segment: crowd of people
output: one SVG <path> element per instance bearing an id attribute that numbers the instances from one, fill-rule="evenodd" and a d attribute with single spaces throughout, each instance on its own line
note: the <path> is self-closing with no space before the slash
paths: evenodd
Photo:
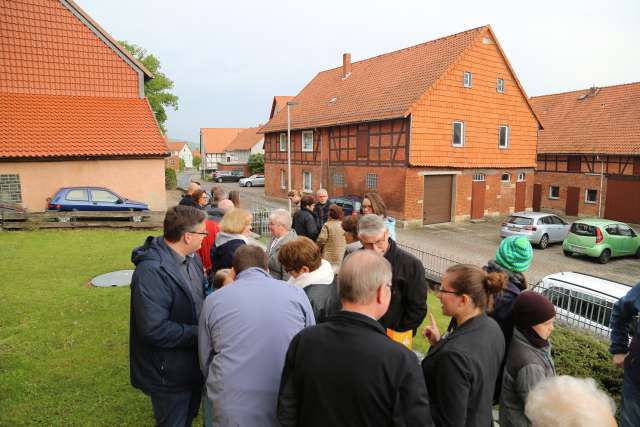
<path id="1" fill-rule="evenodd" d="M 252 213 L 240 207 L 239 194 L 227 194 L 217 186 L 208 194 L 193 182 L 179 204 L 166 211 L 163 236 L 151 237 L 131 254 L 136 268 L 132 279 L 130 347 L 132 385 L 150 396 L 154 416 L 158 426 L 190 426 L 202 406 L 204 426 L 353 426 L 357 425 L 492 426 L 494 405 L 498 405 L 500 426 L 616 426 L 614 402 L 591 380 L 556 375 L 550 340 L 556 315 L 554 306 L 544 295 L 528 290 L 525 276 L 534 256 L 527 238 L 509 237 L 500 242 L 495 258 L 483 266 L 460 264 L 449 267 L 435 291 L 444 315 L 452 318 L 445 332 L 440 330 L 432 313 L 427 313 L 427 283 L 422 262 L 395 243 L 395 223 L 378 193 L 366 193 L 361 212 L 344 217 L 341 207 L 330 203 L 326 190 L 319 189 L 315 197 L 295 191 L 289 194 L 295 212 L 277 208 L 269 216 L 270 239 L 265 248 L 251 238 Z M 629 347 L 629 328 L 640 307 L 640 285 L 614 307 L 612 319 L 614 363 L 625 367 L 621 426 L 640 426 L 637 339 Z M 431 346 L 421 362 L 394 334 L 422 334 Z"/>

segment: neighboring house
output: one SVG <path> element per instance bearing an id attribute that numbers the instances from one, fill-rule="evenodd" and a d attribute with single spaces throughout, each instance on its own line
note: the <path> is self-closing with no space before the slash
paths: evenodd
<path id="1" fill-rule="evenodd" d="M 61 186 L 104 186 L 128 198 L 149 203 L 151 210 L 166 210 L 164 159 L 167 154 L 165 142 L 144 93 L 144 82 L 154 76 L 71 0 L 23 0 L 2 2 L 0 10 L 0 36 L 2 72 L 0 80 L 0 199 L 20 204 L 29 211 L 44 211 L 48 200 Z"/>
<path id="2" fill-rule="evenodd" d="M 245 128 L 200 128 L 200 151 L 202 154 L 202 164 L 205 171 L 218 170 L 218 162 L 225 160 L 225 149 L 238 135 Z"/>
<path id="3" fill-rule="evenodd" d="M 254 128 L 249 128 L 243 131 L 229 144 L 225 150 L 225 154 L 224 159 L 219 162 L 219 170 L 241 170 L 246 177 L 250 175 L 248 164 L 250 154 L 264 153 L 264 135 L 257 133 L 259 127 Z"/>
<path id="4" fill-rule="evenodd" d="M 343 66 L 321 72 L 292 100 L 298 104 L 290 107 L 291 118 L 292 186 L 310 193 L 322 186 L 333 196 L 379 192 L 389 208 L 389 214 L 407 223 L 426 224 L 482 218 L 486 215 L 505 215 L 514 211 L 531 209 L 531 192 L 536 161 L 536 142 L 539 123 L 524 91 L 490 27 L 485 26 L 353 63 L 349 54 L 343 54 Z M 287 109 L 283 108 L 260 130 L 265 136 L 265 190 L 267 195 L 285 197 L 287 186 Z"/>
<path id="5" fill-rule="evenodd" d="M 193 154 L 188 144 L 184 141 L 168 140 L 167 145 L 168 149 L 172 156 L 176 156 L 184 161 L 186 168 L 193 168 Z"/>
<path id="6" fill-rule="evenodd" d="M 269 120 L 270 120 L 281 110 L 286 107 L 288 101 L 289 102 L 290 101 L 295 97 L 291 96 L 274 96 L 271 109 L 270 111 Z"/>
<path id="7" fill-rule="evenodd" d="M 537 166 L 533 197 L 534 210 L 547 209 L 573 216 L 600 216 L 610 219 L 640 224 L 640 82 L 620 85 L 600 88 L 595 87 L 578 91 L 534 97 L 530 101 L 544 125 L 544 130 L 539 133 Z"/>
<path id="8" fill-rule="evenodd" d="M 168 168 L 172 169 L 176 172 L 179 172 L 180 164 L 180 158 L 176 155 L 172 155 L 165 159 L 165 167 Z"/>

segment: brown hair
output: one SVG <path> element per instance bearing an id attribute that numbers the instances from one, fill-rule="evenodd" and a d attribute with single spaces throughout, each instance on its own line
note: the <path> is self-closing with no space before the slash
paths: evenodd
<path id="1" fill-rule="evenodd" d="M 335 204 L 331 204 L 328 209 L 328 216 L 330 219 L 337 220 L 342 220 L 342 219 L 344 215 L 342 207 L 339 206 Z"/>
<path id="2" fill-rule="evenodd" d="M 258 246 L 252 245 L 241 245 L 235 252 L 233 256 L 232 265 L 236 274 L 238 274 L 247 269 L 253 267 L 257 267 L 267 271 L 268 259 L 266 252 Z"/>
<path id="3" fill-rule="evenodd" d="M 240 195 L 239 191 L 235 190 L 233 190 L 229 192 L 229 198 L 233 203 L 236 209 L 240 207 Z"/>
<path id="4" fill-rule="evenodd" d="M 301 198 L 300 205 L 304 208 L 313 205 L 315 202 L 315 200 L 313 196 L 311 195 L 306 195 Z"/>
<path id="5" fill-rule="evenodd" d="M 219 289 L 223 287 L 224 283 L 227 278 L 232 277 L 231 274 L 231 270 L 229 269 L 219 269 L 215 274 L 213 278 L 213 280 L 212 287 L 215 289 Z"/>
<path id="6" fill-rule="evenodd" d="M 358 230 L 358 220 L 359 220 L 358 216 L 352 215 L 344 218 L 341 224 L 343 230 L 346 232 L 352 234 L 357 240 Z"/>
<path id="7" fill-rule="evenodd" d="M 198 203 L 198 201 L 203 194 L 206 195 L 206 192 L 203 190 L 202 189 L 198 189 L 192 194 L 192 198 L 197 205 Z"/>
<path id="8" fill-rule="evenodd" d="M 452 273 L 451 287 L 458 293 L 469 295 L 475 306 L 482 309 L 491 310 L 493 307 L 494 296 L 502 291 L 506 288 L 508 281 L 508 276 L 504 273 L 493 272 L 487 273 L 481 268 L 474 265 L 466 264 L 459 264 L 448 268 L 445 273 Z"/>
<path id="9" fill-rule="evenodd" d="M 300 237 L 288 242 L 281 247 L 278 253 L 278 260 L 287 272 L 292 271 L 299 271 L 302 267 L 307 266 L 311 272 L 319 269 L 322 260 L 321 251 L 318 245 L 310 239 L 301 235 Z"/>
<path id="10" fill-rule="evenodd" d="M 178 242 L 186 232 L 193 231 L 197 225 L 205 221 L 206 215 L 203 211 L 191 206 L 178 205 L 172 207 L 167 210 L 164 220 L 163 227 L 164 228 L 163 235 L 166 240 L 173 243 Z"/>
<path id="11" fill-rule="evenodd" d="M 372 209 L 374 214 L 379 215 L 385 217 L 387 216 L 386 212 L 387 210 L 386 205 L 381 197 L 378 193 L 373 192 L 369 193 L 365 193 L 364 197 L 370 201 Z"/>
<path id="12" fill-rule="evenodd" d="M 288 192 L 288 197 L 290 198 L 295 196 L 302 197 L 302 191 L 300 190 L 292 190 Z"/>

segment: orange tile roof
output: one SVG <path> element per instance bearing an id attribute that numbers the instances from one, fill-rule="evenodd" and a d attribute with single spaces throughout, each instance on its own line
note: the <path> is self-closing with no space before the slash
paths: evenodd
<path id="1" fill-rule="evenodd" d="M 159 130 L 151 109 L 146 99 L 66 96 L 55 96 L 0 93 L 0 158 L 102 157 L 125 156 L 165 156 L 167 151 L 165 141 Z"/>
<path id="2" fill-rule="evenodd" d="M 274 97 L 270 114 L 269 119 L 273 118 L 275 114 L 276 114 L 285 107 L 286 107 L 286 103 L 294 98 L 293 96 L 274 96 Z"/>
<path id="3" fill-rule="evenodd" d="M 168 141 L 167 142 L 167 146 L 168 150 L 172 152 L 176 151 L 180 151 L 186 143 L 187 142 L 181 141 L 174 141 L 170 140 Z"/>
<path id="4" fill-rule="evenodd" d="M 595 94 L 590 94 L 590 88 L 571 92 L 532 97 L 530 101 L 544 125 L 544 130 L 539 132 L 538 153 L 608 154 L 640 154 L 640 82 L 597 88 Z"/>
<path id="5" fill-rule="evenodd" d="M 249 150 L 256 144 L 265 137 L 261 134 L 257 133 L 258 127 L 249 128 L 239 133 L 237 137 L 226 147 L 225 151 L 242 150 Z"/>
<path id="6" fill-rule="evenodd" d="M 484 26 L 364 60 L 352 63 L 350 76 L 343 79 L 342 66 L 321 72 L 293 99 L 299 104 L 291 108 L 291 121 L 293 129 L 317 127 L 348 123 L 404 117 L 408 114 L 411 107 L 456 61 L 468 46 L 490 27 Z M 261 132 L 271 132 L 284 130 L 287 126 L 286 110 L 282 110 L 262 128 Z"/>
<path id="7" fill-rule="evenodd" d="M 223 153 L 225 149 L 238 135 L 242 131 L 246 128 L 201 128 L 201 140 L 205 153 Z"/>

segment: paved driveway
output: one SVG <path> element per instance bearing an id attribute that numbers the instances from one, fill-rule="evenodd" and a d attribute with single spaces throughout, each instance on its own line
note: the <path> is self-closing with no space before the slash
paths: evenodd
<path id="1" fill-rule="evenodd" d="M 438 253 L 444 257 L 450 257 L 457 260 L 481 265 L 494 258 L 496 250 L 500 242 L 499 232 L 500 222 L 494 220 L 481 223 L 472 223 L 466 222 L 458 224 L 432 225 L 420 229 L 398 230 L 397 236 L 400 243 Z M 612 259 L 607 265 L 602 265 L 591 259 L 574 256 L 570 257 L 563 256 L 561 244 L 553 244 L 543 251 L 534 247 L 533 262 L 527 275 L 529 281 L 534 283 L 541 278 L 549 274 L 564 271 L 571 271 L 582 272 L 633 285 L 640 281 L 640 260 L 633 258 L 620 258 Z"/>

